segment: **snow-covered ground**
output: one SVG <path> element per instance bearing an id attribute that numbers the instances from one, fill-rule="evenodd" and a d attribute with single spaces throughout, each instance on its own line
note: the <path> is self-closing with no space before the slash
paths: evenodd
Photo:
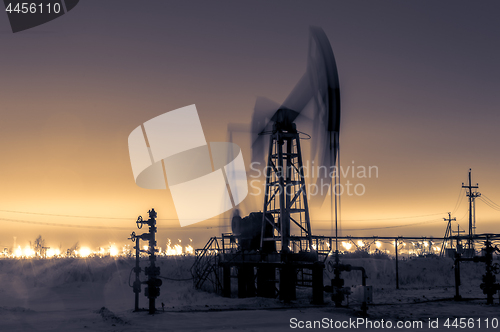
<path id="1" fill-rule="evenodd" d="M 330 320 L 339 322 L 360 319 L 359 305 L 351 300 L 349 308 L 335 308 L 325 293 L 326 306 L 313 306 L 309 304 L 310 288 L 298 289 L 298 299 L 290 304 L 285 304 L 276 299 L 251 298 L 243 299 L 233 298 L 229 299 L 193 289 L 192 281 L 174 281 L 164 280 L 156 306 L 161 309 L 161 302 L 165 302 L 165 311 L 152 316 L 144 312 L 133 313 L 134 295 L 129 285 L 130 270 L 134 265 L 133 259 L 92 258 L 88 259 L 16 260 L 0 260 L 0 331 L 204 331 L 209 330 L 280 331 L 291 330 L 289 321 L 300 322 Z M 450 259 L 422 258 L 399 262 L 400 290 L 395 289 L 395 264 L 394 260 L 372 259 L 347 259 L 342 262 L 366 268 L 369 279 L 367 283 L 374 286 L 374 304 L 368 308 L 370 321 L 406 321 L 419 320 L 423 322 L 423 330 L 428 330 L 428 319 L 439 319 L 440 329 L 447 318 L 474 318 L 476 330 L 480 317 L 484 329 L 486 319 L 500 318 L 500 313 L 497 294 L 494 306 L 487 306 L 479 286 L 484 269 L 481 263 L 463 263 L 461 294 L 467 298 L 481 298 L 477 300 L 457 302 L 451 300 L 455 293 L 453 263 Z M 158 259 L 162 276 L 177 279 L 189 278 L 193 257 L 173 257 Z M 361 274 L 357 271 L 344 274 L 346 285 L 360 284 Z M 147 307 L 147 298 L 140 294 L 140 307 Z"/>

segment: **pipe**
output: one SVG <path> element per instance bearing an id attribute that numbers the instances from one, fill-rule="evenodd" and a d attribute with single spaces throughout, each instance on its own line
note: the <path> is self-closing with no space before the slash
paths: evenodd
<path id="1" fill-rule="evenodd" d="M 358 270 L 362 272 L 362 286 L 366 286 L 366 281 L 367 277 L 366 272 L 364 268 L 364 267 L 351 266 L 351 270 Z"/>

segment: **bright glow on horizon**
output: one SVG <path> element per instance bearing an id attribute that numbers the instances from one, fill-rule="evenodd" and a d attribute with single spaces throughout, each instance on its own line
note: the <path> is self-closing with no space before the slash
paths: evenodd
<path id="1" fill-rule="evenodd" d="M 111 246 L 110 247 L 110 256 L 114 257 L 117 256 L 118 256 L 119 252 L 119 250 L 113 245 Z"/>
<path id="2" fill-rule="evenodd" d="M 86 247 L 81 247 L 79 251 L 79 255 L 80 257 L 84 257 L 84 258 L 89 256 L 91 253 L 91 252 L 90 248 Z"/>
<path id="3" fill-rule="evenodd" d="M 181 246 L 177 244 L 172 247 L 169 245 L 167 246 L 166 253 L 167 256 L 180 255 L 184 254 L 183 253 L 183 251 L 182 246 Z"/>
<path id="4" fill-rule="evenodd" d="M 45 254 L 46 254 L 46 257 L 52 257 L 56 254 L 54 249 L 49 248 L 49 250 L 48 248 Z"/>
<path id="5" fill-rule="evenodd" d="M 14 255 L 16 256 L 14 257 L 21 257 L 23 253 L 21 247 L 22 246 L 18 246 L 18 247 L 15 251 Z"/>
<path id="6" fill-rule="evenodd" d="M 342 245 L 346 250 L 350 250 L 352 246 L 352 244 L 348 242 L 342 242 Z"/>
<path id="7" fill-rule="evenodd" d="M 121 248 L 117 245 L 113 243 L 108 245 L 96 247 L 92 248 L 88 246 L 81 247 L 77 250 L 67 251 L 66 250 L 62 251 L 58 248 L 50 247 L 37 253 L 29 244 L 24 247 L 18 244 L 17 248 L 10 250 L 5 250 L 3 256 L 4 258 L 8 257 L 22 259 L 34 258 L 41 259 L 51 259 L 70 257 L 84 258 L 91 257 L 111 257 L 115 258 L 124 257 L 131 257 L 135 251 L 130 244 L 125 245 Z M 170 240 L 166 247 L 155 246 L 155 251 L 158 256 L 177 256 L 194 255 L 195 253 L 194 247 L 191 244 L 183 246 L 179 244 L 182 243 L 182 239 L 177 239 L 178 244 L 172 245 L 172 241 Z M 145 251 L 149 251 L 149 246 L 145 245 L 143 247 Z M 149 252 L 142 252 L 141 256 L 146 257 Z"/>
<path id="8" fill-rule="evenodd" d="M 32 257 L 35 256 L 35 251 L 28 246 L 27 245 L 23 251 L 24 256 L 28 257 Z"/>

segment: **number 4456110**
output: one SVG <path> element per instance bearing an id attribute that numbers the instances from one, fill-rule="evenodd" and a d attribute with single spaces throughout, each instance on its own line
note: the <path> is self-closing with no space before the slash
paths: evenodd
<path id="1" fill-rule="evenodd" d="M 39 4 L 35 3 L 16 3 L 14 7 L 10 2 L 6 8 L 6 11 L 9 13 L 15 12 L 16 13 L 49 13 L 47 14 L 54 13 L 58 14 L 61 10 L 61 4 L 56 2 L 54 3 Z"/>
<path id="2" fill-rule="evenodd" d="M 458 318 L 452 319 L 448 318 L 443 325 L 444 327 L 449 328 L 462 328 L 460 329 L 467 328 L 490 328 L 497 329 L 499 326 L 499 320 L 496 318 L 476 318 L 478 319 L 471 318 L 465 319 L 467 318 Z"/>

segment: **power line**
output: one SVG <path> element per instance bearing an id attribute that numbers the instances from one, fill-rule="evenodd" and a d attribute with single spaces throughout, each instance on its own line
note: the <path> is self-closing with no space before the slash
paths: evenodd
<path id="1" fill-rule="evenodd" d="M 0 210 L 0 212 L 15 213 L 20 214 L 41 215 L 45 216 L 62 217 L 79 218 L 100 219 L 105 219 L 126 220 L 130 220 L 133 218 L 126 218 L 110 217 L 90 216 L 72 215 L 56 214 L 50 213 L 30 212 L 21 211 L 7 210 Z"/>
<path id="2" fill-rule="evenodd" d="M 343 219 L 344 223 L 346 221 L 381 221 L 392 220 L 409 219 L 425 217 L 433 216 L 438 215 L 442 215 L 448 212 L 439 212 L 441 213 L 437 213 L 425 215 L 412 216 L 400 217 L 383 218 L 371 219 Z M 316 219 L 315 222 L 330 222 L 330 220 L 328 220 Z"/>
<path id="3" fill-rule="evenodd" d="M 480 198 L 481 201 L 491 208 L 497 211 L 500 211 L 500 207 L 497 207 L 488 202 L 487 200 Z"/>
<path id="4" fill-rule="evenodd" d="M 4 221 L 18 223 L 34 224 L 44 226 L 64 227 L 75 228 L 98 229 L 104 229 L 127 230 L 131 230 L 131 227 L 124 227 L 102 226 L 81 225 L 77 224 L 65 224 L 45 222 L 31 221 L 26 220 L 14 219 L 0 218 L 0 221 Z M 182 230 L 205 229 L 210 229 L 220 227 L 218 226 L 213 226 L 203 227 L 194 227 L 162 228 L 162 230 L 173 230 L 177 231 Z M 231 227 L 229 226 L 221 226 L 224 227 Z M 172 219 L 175 220 L 177 219 Z"/>
<path id="5" fill-rule="evenodd" d="M 468 210 L 466 210 L 464 214 L 461 218 L 457 219 L 457 222 L 463 220 L 466 216 L 468 212 Z"/>
<path id="6" fill-rule="evenodd" d="M 456 210 L 457 211 L 460 206 L 462 202 L 464 197 L 466 196 L 462 195 L 463 189 L 461 186 L 459 193 L 459 196 L 457 197 L 457 201 L 452 213 L 450 214 L 455 214 Z"/>
<path id="7" fill-rule="evenodd" d="M 43 222 L 33 221 L 14 219 L 0 218 L 1 221 L 5 221 L 19 223 L 34 224 L 46 226 L 64 227 L 77 228 L 99 229 L 114 229 L 129 230 L 130 228 L 131 227 L 126 228 L 124 227 L 102 226 L 81 225 L 75 224 L 63 224 L 57 223 Z"/>
<path id="8" fill-rule="evenodd" d="M 488 206 L 495 210 L 500 211 L 500 207 L 497 207 L 491 203 L 486 200 L 485 200 L 481 198 L 479 199 Z"/>
<path id="9" fill-rule="evenodd" d="M 359 228 L 349 229 L 345 229 L 343 230 L 350 231 L 369 230 L 387 229 L 396 228 L 400 228 L 418 225 L 434 223 L 441 222 L 441 220 L 436 220 L 435 219 L 431 220 L 422 222 L 407 224 L 398 225 L 381 227 L 367 228 Z M 326 229 L 317 229 L 320 231 L 321 231 Z"/>
<path id="10" fill-rule="evenodd" d="M 36 215 L 56 217 L 77 218 L 97 219 L 114 220 L 134 220 L 134 218 L 128 217 L 114 217 L 92 216 L 73 215 L 57 214 L 51 213 L 29 212 L 24 211 L 4 210 L 0 210 L 0 212 L 14 213 L 21 214 Z M 159 218 L 156 220 L 169 221 L 176 221 L 179 219 L 173 218 Z M 230 218 L 215 218 L 218 219 L 232 219 Z"/>
<path id="11" fill-rule="evenodd" d="M 105 229 L 126 230 L 130 230 L 132 227 L 125 227 L 103 226 L 96 226 L 76 224 L 66 224 L 34 221 L 15 219 L 0 218 L 0 221 L 4 221 L 18 223 L 33 224 L 42 226 L 63 227 L 73 228 L 94 229 Z M 437 222 L 441 220 L 432 220 L 428 221 L 414 223 L 382 227 L 368 228 L 347 229 L 343 229 L 347 231 L 364 230 L 387 229 L 405 227 L 424 224 Z M 197 229 L 214 229 L 220 226 L 208 226 L 203 227 L 201 226 L 199 227 L 191 227 L 161 228 L 164 230 L 187 231 Z M 225 228 L 229 228 L 231 226 L 221 226 Z M 324 229 L 316 229 L 319 230 L 326 230 Z"/>
<path id="12" fill-rule="evenodd" d="M 32 212 L 9 210 L 0 210 L 2 212 L 22 214 L 37 215 L 57 217 L 76 218 L 98 219 L 117 220 L 134 220 L 134 218 L 126 217 L 112 217 L 94 216 L 72 215 L 58 214 L 50 213 Z M 393 217 L 389 218 L 365 219 L 343 219 L 343 221 L 379 221 L 386 220 L 409 219 L 416 218 L 425 217 L 444 214 L 446 212 L 442 212 L 438 213 L 424 215 L 410 216 Z M 169 221 L 176 221 L 179 219 L 173 218 L 159 218 L 156 220 Z M 222 217 L 218 218 L 211 218 L 217 220 L 228 220 L 233 219 L 230 217 Z M 323 219 L 316 219 L 315 222 L 331 222 L 331 220 Z"/>
<path id="13" fill-rule="evenodd" d="M 500 208 L 500 205 L 498 204 L 497 204 L 488 197 L 486 195 L 482 194 L 482 197 L 485 198 L 494 205 Z"/>

